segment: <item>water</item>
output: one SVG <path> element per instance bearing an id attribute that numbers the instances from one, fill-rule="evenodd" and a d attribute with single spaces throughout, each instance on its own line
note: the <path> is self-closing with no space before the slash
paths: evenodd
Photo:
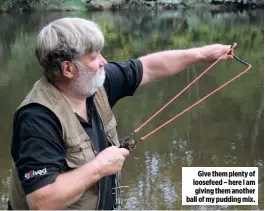
<path id="1" fill-rule="evenodd" d="M 108 59 L 119 61 L 138 57 L 149 52 L 170 49 L 185 48 L 213 43 L 222 43 L 231 44 L 237 41 L 236 55 L 251 63 L 253 67 L 251 71 L 237 80 L 227 87 L 182 116 L 166 127 L 150 137 L 136 149 L 126 161 L 123 169 L 122 184 L 130 188 L 124 188 L 123 197 L 123 203 L 126 209 L 263 209 L 264 148 L 263 125 L 263 69 L 264 35 L 263 10 L 236 12 L 211 12 L 203 10 L 161 12 L 117 13 L 100 12 L 88 13 L 43 13 L 21 14 L 0 14 L 0 98 L 1 133 L 0 150 L 1 155 L 0 164 L 0 209 L 5 209 L 8 195 L 9 171 L 11 163 L 10 146 L 13 113 L 18 105 L 41 74 L 34 55 L 34 44 L 37 33 L 44 25 L 57 18 L 68 16 L 77 16 L 95 20 L 102 28 L 106 37 L 106 45 L 103 52 Z M 214 207 L 196 206 L 182 206 L 181 199 L 181 170 L 182 166 L 235 166 L 240 167 L 255 166 L 259 167 L 259 206 L 218 206 Z M 139 88 L 135 94 L 135 98 L 126 98 L 118 103 L 114 109 L 119 125 L 119 131 L 120 137 L 125 136 L 136 128 L 180 91 L 206 68 L 209 64 L 197 64 L 173 77 L 155 82 L 150 85 Z M 214 68 L 140 132 L 139 137 L 146 134 L 167 120 L 235 75 L 244 70 L 245 66 L 235 61 L 227 61 L 219 64 Z"/>

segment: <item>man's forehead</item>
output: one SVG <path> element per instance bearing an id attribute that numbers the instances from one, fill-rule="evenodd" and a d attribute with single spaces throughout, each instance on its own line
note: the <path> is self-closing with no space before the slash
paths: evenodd
<path id="1" fill-rule="evenodd" d="M 88 52 L 90 53 L 86 53 L 80 58 L 83 60 L 88 60 L 92 59 L 100 54 L 100 52 Z"/>

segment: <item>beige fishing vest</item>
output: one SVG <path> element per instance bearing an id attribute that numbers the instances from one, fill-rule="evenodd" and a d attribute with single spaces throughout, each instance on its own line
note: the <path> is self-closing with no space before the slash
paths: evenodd
<path id="1" fill-rule="evenodd" d="M 18 108 L 19 109 L 22 107 L 31 103 L 38 103 L 50 109 L 58 118 L 62 126 L 62 135 L 65 142 L 66 157 L 65 158 L 69 167 L 76 168 L 94 159 L 97 153 L 93 148 L 92 142 L 84 130 L 72 109 L 61 93 L 57 89 L 57 88 L 47 81 L 44 77 L 35 83 L 32 89 L 22 103 Z M 116 121 L 109 105 L 107 96 L 103 87 L 95 93 L 94 101 L 98 112 L 102 121 L 107 138 L 112 145 L 119 145 L 118 137 L 116 129 Z M 25 194 L 21 185 L 15 165 L 12 162 L 12 168 L 11 175 L 9 196 L 11 205 L 13 209 L 21 209 L 25 210 L 29 208 L 26 201 Z M 99 193 L 95 184 L 84 192 L 79 200 L 66 209 L 95 210 L 98 205 Z"/>

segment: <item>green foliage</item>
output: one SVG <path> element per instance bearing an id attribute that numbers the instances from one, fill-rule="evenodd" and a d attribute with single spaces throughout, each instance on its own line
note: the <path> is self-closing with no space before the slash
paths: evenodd
<path id="1" fill-rule="evenodd" d="M 50 10 L 48 11 L 56 10 L 60 11 L 69 10 L 73 10 L 84 11 L 86 10 L 84 2 L 81 0 L 76 0 L 78 1 L 72 0 L 5 0 L 0 4 L 0 8 L 3 10 L 27 11 L 42 10 Z"/>

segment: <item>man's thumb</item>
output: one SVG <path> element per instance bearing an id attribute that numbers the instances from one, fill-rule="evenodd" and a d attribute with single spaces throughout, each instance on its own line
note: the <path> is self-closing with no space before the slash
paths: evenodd
<path id="1" fill-rule="evenodd" d="M 119 149 L 123 156 L 127 157 L 129 154 L 129 150 L 128 150 L 124 148 L 119 148 Z"/>

